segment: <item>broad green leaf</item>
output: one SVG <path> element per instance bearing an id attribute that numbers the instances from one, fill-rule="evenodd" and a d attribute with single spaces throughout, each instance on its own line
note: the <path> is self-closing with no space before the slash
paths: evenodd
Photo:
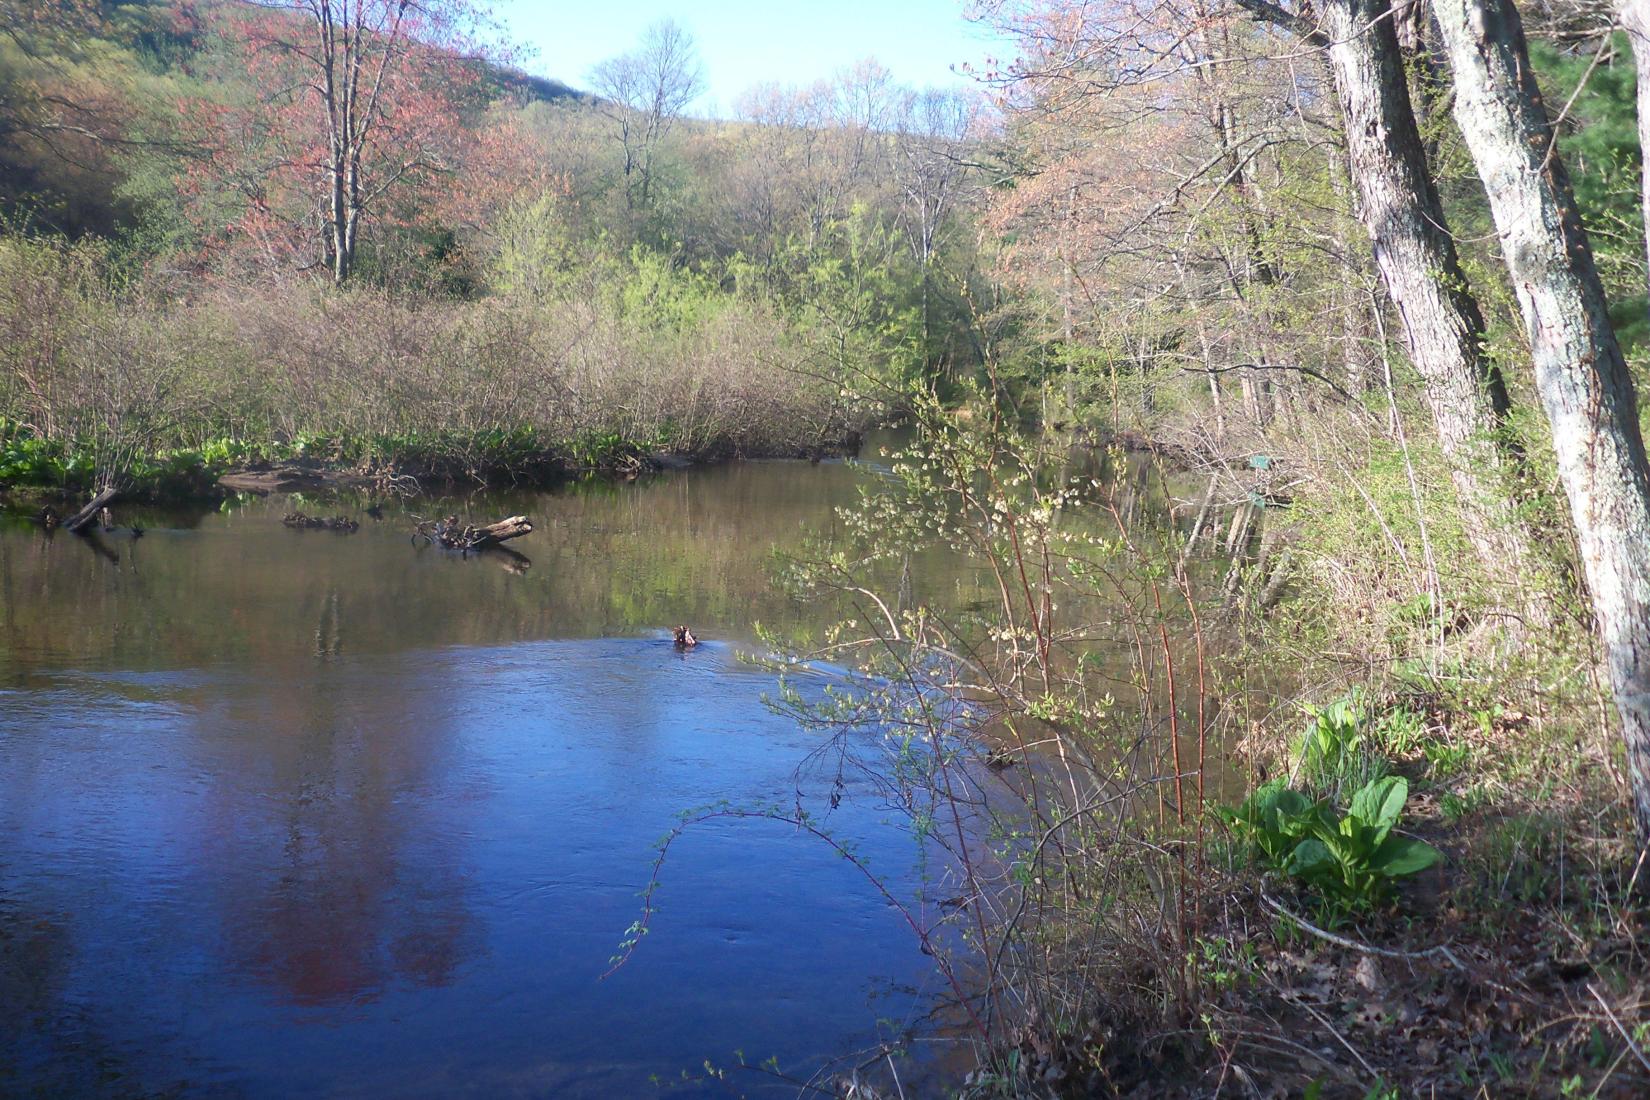
<path id="1" fill-rule="evenodd" d="M 1431 866 L 1443 857 L 1436 848 L 1422 841 L 1399 837 L 1388 837 L 1381 845 L 1370 862 L 1370 869 L 1378 873 L 1393 878 L 1415 874 Z"/>
<path id="2" fill-rule="evenodd" d="M 1335 818 L 1332 813 L 1325 813 L 1320 815 L 1313 821 L 1311 833 L 1316 842 L 1322 845 L 1339 859 L 1347 849 L 1348 840 L 1342 832 L 1342 823 Z"/>
<path id="3" fill-rule="evenodd" d="M 1349 815 L 1381 831 L 1382 839 L 1398 820 L 1408 797 L 1407 780 L 1400 776 L 1390 776 L 1385 778 L 1372 781 L 1353 795 L 1349 811 Z"/>
<path id="4" fill-rule="evenodd" d="M 1281 813 L 1294 817 L 1303 815 L 1312 808 L 1312 803 L 1301 792 L 1288 788 L 1283 788 L 1278 793 L 1274 803 Z"/>
<path id="5" fill-rule="evenodd" d="M 1296 846 L 1289 859 L 1286 869 L 1290 874 L 1301 877 L 1311 877 L 1328 872 L 1336 866 L 1337 860 L 1330 850 L 1318 839 L 1308 838 Z"/>

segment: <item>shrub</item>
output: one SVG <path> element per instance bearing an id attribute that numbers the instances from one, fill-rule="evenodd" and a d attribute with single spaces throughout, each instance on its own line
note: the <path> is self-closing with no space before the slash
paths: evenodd
<path id="1" fill-rule="evenodd" d="M 1320 708 L 1308 707 L 1307 712 L 1312 721 L 1299 744 L 1300 774 L 1303 783 L 1324 793 L 1337 794 L 1345 790 L 1362 786 L 1384 774 L 1387 763 L 1366 735 L 1365 724 L 1356 696 L 1350 695 Z"/>
<path id="2" fill-rule="evenodd" d="M 588 266 L 539 291 L 466 301 L 391 294 L 369 286 L 327 291 L 309 284 L 173 284 L 160 275 L 117 282 L 108 255 L 93 247 L 7 236 L 0 239 L 0 414 L 30 428 L 5 434 L 2 478 L 66 484 L 82 451 L 99 476 L 131 481 L 139 465 L 165 464 L 177 450 L 201 451 L 210 440 L 238 440 L 343 462 L 394 462 L 413 455 L 422 468 L 460 477 L 483 470 L 516 472 L 552 453 L 592 466 L 662 445 L 691 456 L 791 454 L 842 442 L 879 411 L 847 395 L 841 380 L 883 350 L 877 340 L 862 341 L 860 358 L 842 359 L 842 344 L 777 303 L 680 268 L 666 258 L 639 250 L 626 259 Z M 195 475 L 175 469 L 158 472 L 170 479 Z"/>
<path id="3" fill-rule="evenodd" d="M 1277 780 L 1256 790 L 1235 810 L 1225 810 L 1222 815 L 1265 866 L 1295 878 L 1315 892 L 1331 912 L 1368 909 L 1386 900 L 1394 881 L 1420 872 L 1436 863 L 1441 853 L 1425 842 L 1393 833 L 1408 798 L 1408 781 L 1401 777 L 1386 777 L 1370 781 L 1353 794 L 1346 812 L 1341 814 L 1328 799 L 1313 800 Z"/>

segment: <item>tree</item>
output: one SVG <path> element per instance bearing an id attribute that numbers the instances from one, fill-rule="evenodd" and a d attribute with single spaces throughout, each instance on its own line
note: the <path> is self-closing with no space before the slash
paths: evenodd
<path id="1" fill-rule="evenodd" d="M 1368 380 L 1377 313 L 1364 286 L 1368 261 L 1350 222 L 1352 176 L 1336 160 L 1344 147 L 1335 73 L 1325 57 L 1329 38 L 1300 7 L 1202 0 L 1161 0 L 1126 6 L 1000 0 L 991 6 L 998 26 L 1024 43 L 1022 55 L 999 78 L 1010 88 L 1009 108 L 1055 138 L 1022 169 L 1009 202 L 1021 210 L 1012 251 L 1028 256 L 1026 226 L 1039 222 L 1062 279 L 1056 291 L 1065 343 L 1082 340 L 1084 325 L 1073 317 L 1077 298 L 1115 318 L 1121 299 L 1136 298 L 1142 321 L 1155 317 L 1155 335 L 1136 331 L 1128 361 L 1162 361 L 1205 378 L 1213 414 L 1197 445 L 1212 452 L 1285 445 L 1311 421 L 1335 381 L 1315 365 L 1344 363 L 1338 401 L 1352 405 Z M 1430 389 L 1443 436 L 1458 452 L 1488 449 L 1494 464 L 1499 378 L 1477 348 L 1484 326 L 1462 280 L 1445 276 L 1445 266 L 1460 273 L 1446 233 L 1434 232 L 1429 256 L 1404 270 L 1411 276 L 1433 275 L 1429 295 L 1457 313 L 1465 339 L 1417 362 L 1438 385 Z M 1501 523 L 1481 519 L 1508 512 L 1498 485 L 1477 471 L 1470 454 L 1456 453 L 1452 466 L 1477 482 L 1469 499 L 1468 528 L 1483 532 L 1481 557 L 1496 574 L 1507 570 Z M 1220 377 L 1234 372 L 1247 414 L 1247 440 L 1229 434 Z M 1102 257 L 1108 274 L 1126 264 L 1135 270 L 1127 289 L 1099 281 Z M 1270 25 L 1279 24 L 1317 48 L 1280 47 Z M 1060 136 L 1087 115 L 1081 141 Z M 1337 318 L 1333 328 L 1302 323 L 1305 317 Z M 1263 439 L 1279 416 L 1283 438 Z M 1261 17 L 1259 30 L 1242 7 Z"/>
<path id="2" fill-rule="evenodd" d="M 17 54 L 0 72 L 0 139 L 25 133 L 45 141 L 64 135 L 77 135 L 101 140 L 106 136 L 95 111 L 60 85 L 65 81 L 52 79 L 64 75 L 62 55 L 73 49 L 75 42 L 101 30 L 103 20 L 99 5 L 91 0 L 65 0 L 45 4 L 22 0 L 0 0 L 0 36 Z"/>
<path id="3" fill-rule="evenodd" d="M 602 62 L 592 70 L 591 81 L 600 98 L 598 108 L 616 125 L 624 154 L 623 170 L 628 208 L 646 208 L 651 204 L 656 150 L 684 111 L 703 92 L 704 76 L 691 35 L 671 19 L 648 26 L 636 50 Z"/>
<path id="4" fill-rule="evenodd" d="M 921 278 L 921 323 L 925 351 L 929 342 L 931 325 L 932 269 L 942 232 L 970 171 L 965 143 L 972 135 L 984 105 L 978 96 L 955 90 L 925 89 L 910 98 L 901 123 L 899 186 L 902 193 L 903 223 Z"/>
<path id="5" fill-rule="evenodd" d="M 165 77 L 133 65 L 120 42 L 114 7 L 89 0 L 0 0 L 0 205 L 26 211 L 29 218 L 68 234 L 109 233 L 134 220 L 137 205 L 120 192 L 122 162 L 152 154 L 162 156 L 188 155 L 189 149 L 163 135 L 172 97 Z M 160 35 L 169 19 L 158 9 L 121 7 L 118 23 Z"/>
<path id="6" fill-rule="evenodd" d="M 830 79 L 801 88 L 756 88 L 740 100 L 739 116 L 759 130 L 764 159 L 749 166 L 765 205 L 773 206 L 779 236 L 794 231 L 804 234 L 811 249 L 829 236 L 833 226 L 851 216 L 855 203 L 867 202 L 880 207 L 894 174 L 892 156 L 894 133 L 914 99 L 910 91 L 894 82 L 891 72 L 871 57 L 837 70 Z"/>
<path id="7" fill-rule="evenodd" d="M 463 99 L 476 77 L 461 55 L 480 16 L 467 0 L 247 0 L 224 16 L 221 32 L 255 84 L 253 95 L 241 102 L 200 104 L 197 112 L 214 152 L 210 165 L 192 174 L 197 186 L 209 174 L 226 178 L 246 203 L 237 228 L 277 260 L 296 259 L 301 267 L 326 267 L 335 285 L 345 284 L 355 270 L 363 224 L 386 209 L 400 192 L 453 168 L 462 131 L 457 121 Z"/>
<path id="8" fill-rule="evenodd" d="M 1266 0 L 1237 0 L 1243 8 L 1326 49 L 1342 114 L 1350 172 L 1358 191 L 1357 211 L 1369 234 L 1381 279 L 1401 319 L 1409 358 L 1422 379 L 1438 438 L 1477 553 L 1492 575 L 1518 574 L 1528 553 L 1528 541 L 1514 522 L 1507 492 L 1509 467 L 1515 461 L 1503 439 L 1510 403 L 1502 372 L 1484 353 L 1485 322 L 1463 270 L 1425 154 L 1410 95 L 1391 6 L 1388 0 L 1323 0 L 1318 24 Z"/>
<path id="9" fill-rule="evenodd" d="M 1575 18 L 1548 27 L 1531 19 L 1526 25 L 1531 55 L 1547 99 L 1567 106 L 1554 123 L 1583 221 L 1611 308 L 1617 338 L 1630 360 L 1650 335 L 1650 313 L 1645 310 L 1647 273 L 1642 186 L 1643 176 L 1635 59 L 1628 34 L 1620 33 L 1613 20 L 1599 23 L 1577 11 Z"/>
<path id="10" fill-rule="evenodd" d="M 1628 35 L 1635 61 L 1637 76 L 1636 92 L 1639 142 L 1641 150 L 1650 150 L 1650 0 L 1618 0 L 1617 12 L 1621 25 Z M 1646 230 L 1650 230 L 1650 171 L 1641 170 L 1641 200 Z"/>
<path id="11" fill-rule="evenodd" d="M 1518 11 L 1509 0 L 1431 0 L 1452 69 L 1455 116 L 1485 187 L 1502 252 L 1522 313 L 1534 363 L 1536 384 L 1551 426 L 1560 476 L 1570 503 L 1596 623 L 1623 728 L 1635 819 L 1641 837 L 1650 844 L 1650 476 L 1633 383 L 1608 317 L 1604 293 L 1550 121 L 1537 88 Z"/>

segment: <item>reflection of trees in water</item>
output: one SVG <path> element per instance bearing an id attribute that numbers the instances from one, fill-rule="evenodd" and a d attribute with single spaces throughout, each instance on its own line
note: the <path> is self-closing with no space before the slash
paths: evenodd
<path id="1" fill-rule="evenodd" d="M 305 677 L 279 676 L 234 701 L 229 714 L 204 716 L 202 735 L 228 756 L 211 764 L 217 787 L 200 873 L 218 896 L 230 968 L 263 977 L 295 1003 L 316 1005 L 372 999 L 397 982 L 421 987 L 446 985 L 475 944 L 474 919 L 467 910 L 467 886 L 450 823 L 450 800 L 437 796 L 453 766 L 441 716 L 413 713 L 413 687 L 383 675 L 333 674 L 330 669 Z M 327 615 L 336 617 L 346 605 L 331 600 Z"/>
<path id="2" fill-rule="evenodd" d="M 335 588 L 330 588 L 321 602 L 319 622 L 315 634 L 315 656 L 321 659 L 330 659 L 338 657 L 342 650 L 342 631 L 339 607 L 339 591 Z"/>
<path id="3" fill-rule="evenodd" d="M 667 475 L 624 486 L 579 487 L 553 493 L 479 495 L 470 499 L 385 505 L 384 519 L 351 536 L 285 530 L 278 521 L 289 503 L 281 498 L 253 501 L 199 519 L 199 531 L 180 530 L 165 514 L 143 515 L 143 580 L 63 537 L 49 544 L 35 527 L 0 527 L 0 587 L 17 587 L 23 598 L 6 601 L 7 628 L 21 647 L 39 649 L 42 639 L 81 656 L 133 667 L 188 667 L 235 659 L 257 662 L 292 654 L 337 654 L 336 616 L 320 602 L 333 597 L 347 606 L 352 655 L 423 646 L 636 632 L 688 621 L 713 637 L 748 636 L 750 622 L 793 619 L 799 613 L 769 582 L 771 551 L 798 548 L 805 535 L 833 530 L 832 507 L 853 498 L 860 476 L 846 467 L 800 463 L 753 463 Z M 477 520 L 519 513 L 532 515 L 539 530 L 511 548 L 522 557 L 416 552 L 406 537 L 410 513 L 449 512 Z M 107 545 L 125 555 L 130 542 L 109 535 Z"/>
<path id="4" fill-rule="evenodd" d="M 350 537 L 284 530 L 278 522 L 288 503 L 280 498 L 250 502 L 203 519 L 198 534 L 167 529 L 165 516 L 146 516 L 142 579 L 61 538 L 49 545 L 36 529 L 0 528 L 0 591 L 8 591 L 2 639 L 38 651 L 44 638 L 63 651 L 136 667 L 192 666 L 232 659 L 259 662 L 296 654 L 337 656 L 341 636 L 331 601 L 347 605 L 352 655 L 442 644 L 489 644 L 547 637 L 628 634 L 688 622 L 705 637 L 749 638 L 753 621 L 788 631 L 830 615 L 796 605 L 772 583 L 773 552 L 799 552 L 808 538 L 842 539 L 834 508 L 854 499 L 867 477 L 843 465 L 748 463 L 665 475 L 632 484 L 570 487 L 554 493 L 484 493 L 470 498 L 385 505 L 384 518 Z M 520 513 L 533 516 L 538 530 L 510 548 L 533 559 L 529 570 L 512 557 L 419 552 L 408 543 L 409 513 L 450 512 L 470 521 Z M 886 580 L 901 589 L 902 601 L 955 611 L 992 594 L 968 566 L 940 553 L 919 552 Z M 1150 516 L 1167 507 L 1162 487 L 1145 462 L 1132 458 L 1114 469 L 1089 451 L 1072 450 L 1047 467 L 1045 478 L 1113 477 L 1125 512 Z"/>
<path id="5" fill-rule="evenodd" d="M 834 508 L 854 500 L 864 479 L 857 471 L 841 466 L 814 467 L 799 463 L 749 463 L 696 471 L 623 489 L 613 498 L 583 494 L 564 501 L 555 526 L 544 534 L 539 569 L 558 578 L 556 601 L 593 625 L 588 633 L 627 633 L 686 620 L 703 636 L 749 638 L 753 621 L 788 630 L 828 614 L 797 606 L 774 582 L 775 552 L 799 553 L 810 540 L 834 543 L 845 536 Z M 956 589 L 969 583 L 955 561 L 933 553 L 914 557 L 911 578 L 915 598 L 948 601 Z M 592 558 L 610 563 L 607 570 L 579 568 L 578 563 Z"/>
<path id="6" fill-rule="evenodd" d="M 10 898 L 0 897 L 0 1096 L 166 1095 L 170 1093 L 142 1075 L 135 1064 L 139 1056 L 125 1054 L 102 1031 L 101 1013 L 70 994 L 71 976 L 78 959 L 68 917 L 33 909 Z"/>

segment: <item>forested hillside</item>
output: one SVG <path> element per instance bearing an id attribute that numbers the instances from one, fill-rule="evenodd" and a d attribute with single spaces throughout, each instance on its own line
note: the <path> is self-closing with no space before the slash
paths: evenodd
<path id="1" fill-rule="evenodd" d="M 5 47 L 8 405 L 15 420 L 86 468 L 124 473 L 122 455 L 225 442 L 232 448 L 323 437 L 353 454 L 411 448 L 443 468 L 496 467 L 551 449 L 575 466 L 616 450 L 667 449 L 691 455 L 819 452 L 837 447 L 881 407 L 878 387 L 971 372 L 981 357 L 973 313 L 992 296 L 969 219 L 982 195 L 961 151 L 984 111 L 978 95 L 899 88 L 878 64 L 864 60 L 814 88 L 754 88 L 734 120 L 699 120 L 682 113 L 700 86 L 691 40 L 670 24 L 594 71 L 588 93 L 518 75 L 475 11 L 453 4 L 397 27 L 393 9 L 339 9 L 369 20 L 352 41 L 340 25 L 333 55 L 321 51 L 305 4 L 148 4 L 74 6 L 17 20 Z M 117 379 L 108 374 L 108 340 L 143 365 Z M 842 383 L 857 374 L 873 385 L 847 393 Z"/>

